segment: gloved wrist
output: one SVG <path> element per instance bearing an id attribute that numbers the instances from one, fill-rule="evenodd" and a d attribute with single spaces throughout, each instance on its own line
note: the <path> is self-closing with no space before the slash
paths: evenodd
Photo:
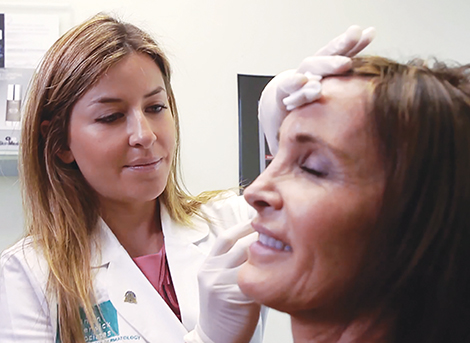
<path id="1" fill-rule="evenodd" d="M 241 291 L 237 283 L 238 271 L 246 260 L 248 246 L 257 240 L 257 235 L 247 221 L 229 229 L 220 234 L 206 260 L 201 267 L 198 274 L 200 305 L 198 323 L 195 330 L 200 339 L 206 343 L 248 343 L 255 332 L 259 319 L 261 306 L 245 296 Z"/>
<path id="2" fill-rule="evenodd" d="M 295 95 L 291 97 L 290 95 L 301 89 L 309 80 L 304 74 L 298 73 L 294 70 L 287 70 L 274 77 L 267 85 L 263 91 L 260 98 L 258 112 L 259 122 L 264 132 L 269 148 L 270 152 L 273 156 L 277 154 L 278 144 L 277 134 L 282 122 L 289 112 L 284 101 L 288 96 L 294 104 L 299 102 Z"/>
<path id="3" fill-rule="evenodd" d="M 184 337 L 184 342 L 187 343 L 216 343 L 206 336 L 202 329 L 201 329 L 199 324 L 197 324 L 194 330 L 191 331 L 187 333 Z"/>

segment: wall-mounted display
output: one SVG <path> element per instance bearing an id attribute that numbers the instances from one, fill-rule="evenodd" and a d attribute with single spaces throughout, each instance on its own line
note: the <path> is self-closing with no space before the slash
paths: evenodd
<path id="1" fill-rule="evenodd" d="M 258 102 L 262 91 L 266 85 L 272 78 L 272 76 L 247 75 L 239 74 L 238 79 L 239 127 L 239 181 L 240 185 L 245 186 L 249 185 L 268 165 L 272 158 L 264 136 L 264 133 L 258 122 Z"/>
<path id="2" fill-rule="evenodd" d="M 21 111 L 25 94 L 30 80 L 34 72 L 34 69 L 12 68 L 4 68 L 0 70 L 0 153 L 15 151 L 18 151 L 18 148 L 21 124 Z"/>
<path id="3" fill-rule="evenodd" d="M 59 37 L 59 16 L 51 14 L 15 13 L 7 13 L 3 15 L 4 21 L 4 55 L 4 68 L 36 68 L 42 57 L 49 48 Z"/>
<path id="4" fill-rule="evenodd" d="M 54 4 L 46 5 L 31 3 L 26 4 L 16 3 L 7 3 L 2 5 L 0 16 L 0 176 L 17 176 L 17 158 L 20 142 L 20 137 L 22 114 L 22 109 L 28 90 L 28 86 L 35 69 L 40 62 L 44 54 L 59 37 L 61 32 L 71 26 L 72 11 L 69 5 Z"/>
<path id="5" fill-rule="evenodd" d="M 4 51 L 5 47 L 4 32 L 5 32 L 4 27 L 5 24 L 4 19 L 5 15 L 2 13 L 0 13 L 0 68 L 4 68 Z"/>
<path id="6" fill-rule="evenodd" d="M 0 141 L 0 154 L 3 155 L 18 151 L 21 122 L 21 110 L 31 77 L 41 58 L 47 50 L 59 36 L 59 16 L 53 14 L 29 13 L 27 8 L 22 9 L 26 12 L 10 13 L 0 13 Z"/>

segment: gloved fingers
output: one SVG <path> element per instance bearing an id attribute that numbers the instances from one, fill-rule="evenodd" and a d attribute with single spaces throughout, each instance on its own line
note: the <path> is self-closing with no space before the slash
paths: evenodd
<path id="1" fill-rule="evenodd" d="M 247 305 L 255 304 L 255 301 L 249 297 L 245 295 L 244 294 L 239 287 L 237 283 L 233 283 L 235 284 L 215 286 L 215 291 L 220 291 L 221 293 L 226 294 L 226 301 L 231 304 L 236 306 Z"/>
<path id="2" fill-rule="evenodd" d="M 285 93 L 284 96 L 288 94 L 290 94 L 303 87 L 309 80 L 308 76 L 302 73 L 294 72 L 284 76 L 280 82 L 278 82 L 278 90 L 279 90 Z"/>
<path id="3" fill-rule="evenodd" d="M 228 285 L 237 285 L 238 270 L 241 266 L 229 269 L 211 268 L 211 266 L 206 265 L 201 268 L 198 274 L 198 280 L 200 288 L 211 289 L 211 293 L 215 293 L 215 289 L 219 289 Z"/>
<path id="4" fill-rule="evenodd" d="M 344 33 L 334 39 L 330 42 L 324 47 L 319 50 L 315 55 L 317 56 L 334 55 L 341 55 L 350 57 L 354 56 L 368 46 L 375 36 L 375 28 L 370 27 L 362 31 L 359 26 L 353 25 L 347 29 Z"/>
<path id="5" fill-rule="evenodd" d="M 315 81 L 321 81 L 323 77 L 321 75 L 317 75 L 310 73 L 312 72 L 306 71 L 304 75 L 308 78 L 308 81 L 306 82 Z"/>
<path id="6" fill-rule="evenodd" d="M 301 63 L 297 71 L 299 73 L 304 73 L 304 74 L 308 72 L 314 75 L 324 76 L 331 75 L 335 75 L 342 74 L 351 69 L 352 65 L 352 62 L 350 58 L 345 56 L 311 56 L 304 59 Z"/>
<path id="7" fill-rule="evenodd" d="M 291 94 L 287 97 L 283 101 L 288 111 L 292 111 L 294 109 L 306 104 L 313 102 L 321 97 L 321 85 L 320 81 L 313 79 L 308 82 L 305 86 L 295 92 Z"/>
<path id="8" fill-rule="evenodd" d="M 368 28 L 362 31 L 362 35 L 358 43 L 348 52 L 345 55 L 349 57 L 352 57 L 356 55 L 371 43 L 371 41 L 375 38 L 376 32 L 375 28 L 371 27 Z"/>
<path id="9" fill-rule="evenodd" d="M 296 75 L 296 70 L 292 69 L 281 72 L 277 75 L 266 85 L 261 94 L 259 103 L 260 109 L 263 104 L 268 103 L 268 107 L 282 105 L 281 99 L 287 95 L 287 94 L 282 91 L 283 88 L 295 87 L 299 88 L 303 86 L 308 80 L 300 75 Z M 279 85 L 286 85 L 282 87 Z M 275 101 L 273 102 L 273 98 Z"/>
<path id="10" fill-rule="evenodd" d="M 346 55 L 351 49 L 355 47 L 360 40 L 361 39 L 362 31 L 359 26 L 353 25 L 348 28 L 344 33 L 338 36 L 332 40 L 325 46 L 318 50 L 314 55 L 318 56 Z"/>
<path id="11" fill-rule="evenodd" d="M 240 238 L 246 236 L 254 231 L 251 225 L 251 221 L 247 221 L 234 226 L 226 230 L 219 235 L 216 240 L 215 243 L 208 256 L 215 256 L 224 254 L 230 250 Z"/>
<path id="12" fill-rule="evenodd" d="M 217 270 L 224 271 L 238 267 L 246 261 L 248 257 L 248 248 L 250 245 L 258 240 L 258 232 L 252 232 L 246 236 L 239 239 L 229 250 L 229 251 L 223 254 L 209 257 L 208 258 L 205 264 L 204 269 L 209 270 Z M 236 279 L 235 277 L 234 283 L 236 283 Z"/>

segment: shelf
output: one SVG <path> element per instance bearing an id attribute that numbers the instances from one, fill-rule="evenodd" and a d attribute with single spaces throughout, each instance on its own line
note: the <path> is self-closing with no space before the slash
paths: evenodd
<path id="1" fill-rule="evenodd" d="M 18 151 L 12 151 L 14 150 L 10 151 L 0 151 L 0 177 L 7 176 L 18 176 Z"/>
<path id="2" fill-rule="evenodd" d="M 19 151 L 15 150 L 7 151 L 9 150 L 3 151 L 0 150 L 0 160 L 7 159 L 18 159 L 18 152 Z"/>
<path id="3" fill-rule="evenodd" d="M 5 168 L 7 168 L 6 170 L 16 170 L 16 166 L 18 157 L 18 149 L 19 147 L 17 143 L 19 140 L 21 131 L 15 127 L 6 127 L 0 125 L 0 162 L 2 162 L 0 165 L 0 177 L 2 174 L 2 168 L 4 174 L 5 172 Z M 5 163 L 8 165 L 13 164 L 13 162 L 3 162 L 5 161 L 14 161 L 14 167 L 5 167 Z M 12 142 L 16 144 L 9 144 Z"/>

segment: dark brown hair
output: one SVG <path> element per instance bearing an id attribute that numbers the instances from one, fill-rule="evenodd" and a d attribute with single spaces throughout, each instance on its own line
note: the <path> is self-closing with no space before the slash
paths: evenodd
<path id="1" fill-rule="evenodd" d="M 368 112 L 370 122 L 377 139 L 384 166 L 386 181 L 382 208 L 362 274 L 358 277 L 357 302 L 358 307 L 381 307 L 381 318 L 393 319 L 393 328 L 390 336 L 391 342 L 402 343 L 424 342 L 429 343 L 470 342 L 470 271 L 468 267 L 470 260 L 470 66 L 450 66 L 434 61 L 432 66 L 419 59 L 407 64 L 402 64 L 380 57 L 353 58 L 353 75 L 369 78 L 371 91 Z"/>

